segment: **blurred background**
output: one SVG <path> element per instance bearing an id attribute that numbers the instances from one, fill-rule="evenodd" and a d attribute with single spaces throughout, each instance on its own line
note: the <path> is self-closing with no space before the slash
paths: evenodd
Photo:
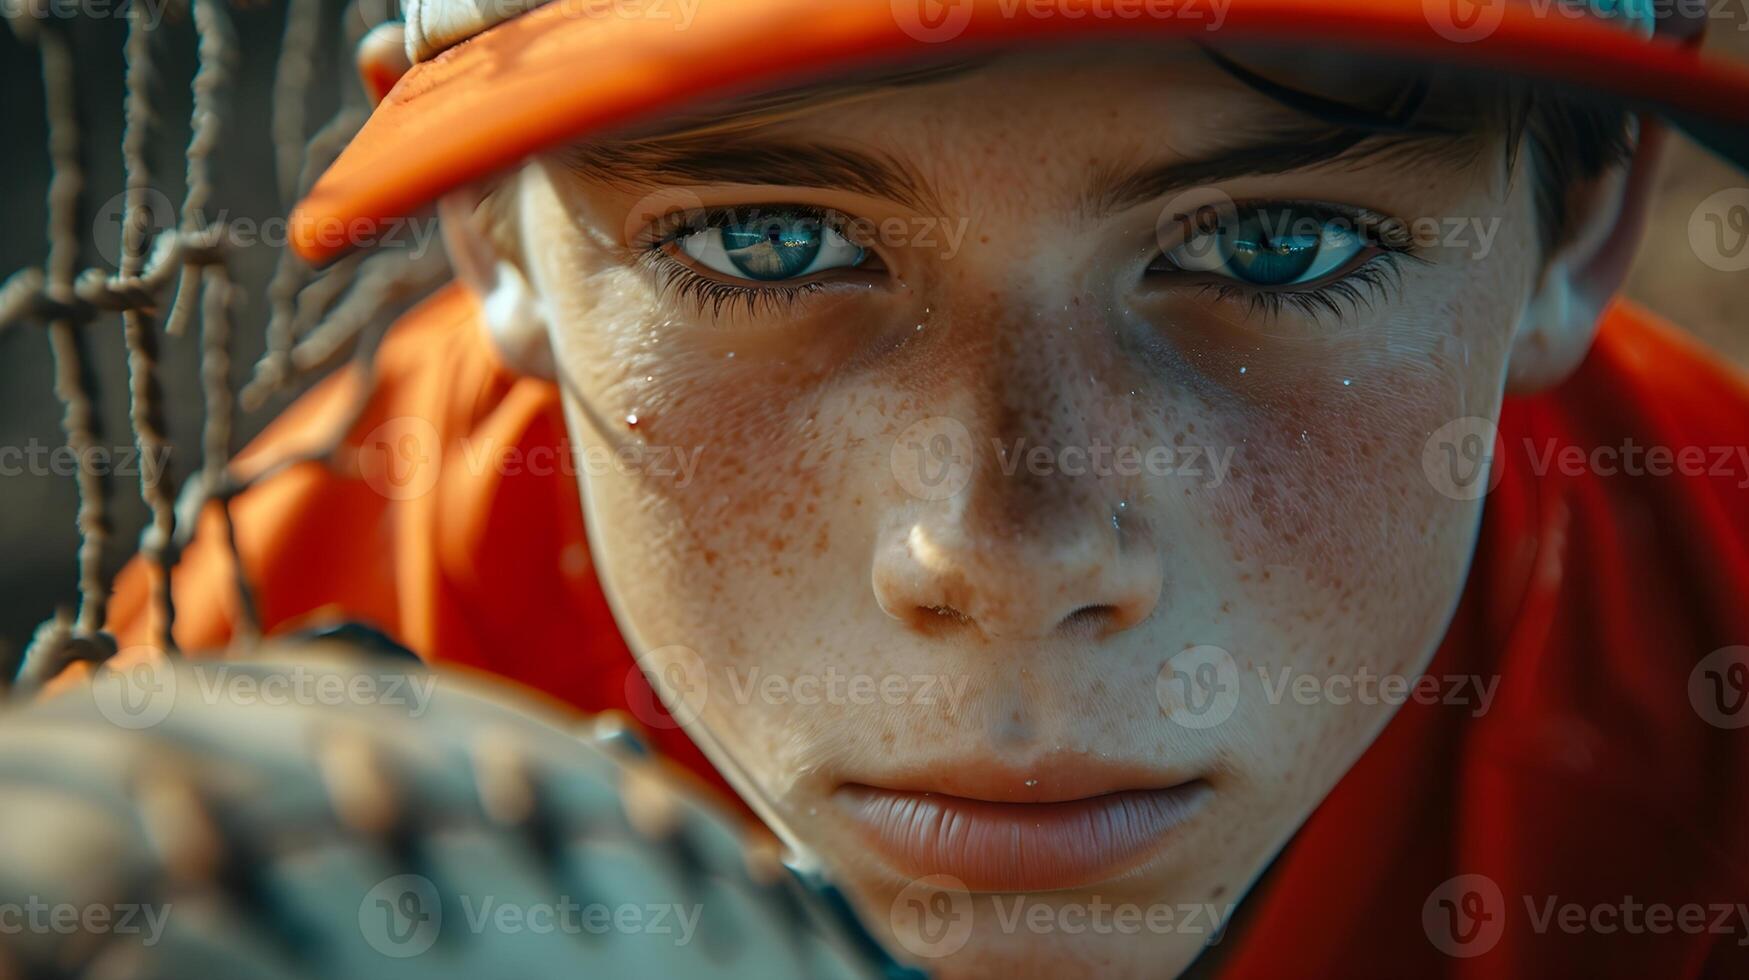
<path id="1" fill-rule="evenodd" d="M 385 5 L 337 0 L 267 0 L 230 6 L 240 55 L 222 95 L 229 107 L 215 163 L 214 209 L 257 224 L 263 241 L 235 253 L 232 272 L 240 284 L 233 377 L 239 384 L 264 348 L 267 285 L 274 271 L 284 227 L 272 223 L 289 208 L 274 152 L 274 126 L 301 142 L 345 107 L 363 103 L 350 59 L 349 38 L 390 14 Z M 1719 193 L 1739 189 L 1749 203 L 1749 180 L 1679 139 L 1660 176 L 1657 208 L 1626 292 L 1749 365 L 1749 272 L 1727 270 L 1693 241 L 1708 228 L 1699 218 Z M 24 474 L 0 476 L 0 664 L 10 664 L 40 622 L 75 599 L 75 489 L 73 479 L 27 466 Z M 122 189 L 121 145 L 127 0 L 79 0 L 88 16 L 65 20 L 76 61 L 77 105 L 88 191 L 80 230 L 92 229 L 78 266 L 112 268 L 118 232 L 116 197 Z M 38 49 L 7 31 L 0 31 L 0 130 L 7 144 L 0 152 L 0 278 L 44 260 L 49 162 Z M 157 118 L 148 150 L 155 185 L 180 203 L 196 46 L 186 10 L 163 0 L 137 0 L 166 20 L 154 39 L 156 74 L 149 95 Z M 46 453 L 63 443 L 46 332 L 29 325 L 0 333 L 0 445 Z M 198 468 L 199 384 L 195 333 L 163 343 L 163 375 L 172 444 L 191 449 L 172 463 L 178 477 Z M 101 420 L 100 445 L 128 447 L 126 357 L 119 317 L 88 331 L 87 358 Z M 138 496 L 138 473 L 110 477 L 113 531 L 106 559 L 111 571 L 135 549 L 145 513 Z M 275 120 L 276 61 L 289 20 L 295 28 L 314 31 L 307 68 L 281 81 L 279 120 Z M 1749 2 L 1736 18 L 1715 20 L 1708 44 L 1749 63 Z M 248 420 L 240 436 L 250 435 L 289 394 Z"/>

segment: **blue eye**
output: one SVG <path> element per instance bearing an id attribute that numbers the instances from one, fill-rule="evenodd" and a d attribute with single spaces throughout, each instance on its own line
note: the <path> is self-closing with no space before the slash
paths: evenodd
<path id="1" fill-rule="evenodd" d="M 1307 214 L 1303 209 L 1253 210 L 1210 230 L 1198 231 L 1164 256 L 1175 269 L 1210 273 L 1254 286 L 1279 288 L 1316 282 L 1349 265 L 1368 245 L 1347 220 Z"/>
<path id="2" fill-rule="evenodd" d="M 858 267 L 864 261 L 867 251 L 854 244 L 815 215 L 803 213 L 778 213 L 762 215 L 725 215 L 711 227 L 685 234 L 675 241 L 680 251 L 706 269 L 729 277 L 760 282 L 780 282 L 835 269 Z"/>

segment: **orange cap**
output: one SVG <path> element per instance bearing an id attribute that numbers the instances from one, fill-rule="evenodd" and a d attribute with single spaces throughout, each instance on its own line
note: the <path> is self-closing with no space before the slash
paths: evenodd
<path id="1" fill-rule="evenodd" d="M 532 153 L 695 103 L 896 62 L 961 55 L 978 48 L 1104 37 L 1327 45 L 1575 82 L 1665 115 L 1726 157 L 1749 167 L 1749 68 L 1703 56 L 1691 44 L 1581 13 L 1557 0 L 1081 0 L 1053 0 L 1054 16 L 1042 16 L 1035 0 L 691 0 L 553 0 L 498 23 L 478 22 L 477 33 L 441 50 L 423 39 L 414 57 L 430 56 L 400 79 L 353 141 L 290 216 L 293 248 L 311 262 L 327 262 L 373 236 L 384 222 L 413 213 L 449 190 L 513 166 Z M 1633 0 L 1594 1 L 1623 11 Z M 529 0 L 484 0 L 514 7 Z M 413 7 L 455 0 L 413 0 Z"/>

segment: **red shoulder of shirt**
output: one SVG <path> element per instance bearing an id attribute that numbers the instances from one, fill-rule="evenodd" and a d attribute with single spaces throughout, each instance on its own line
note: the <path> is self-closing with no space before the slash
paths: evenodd
<path id="1" fill-rule="evenodd" d="M 1222 959 L 1223 975 L 1384 977 L 1749 976 L 1749 893 L 1749 726 L 1749 656 L 1749 589 L 1749 386 L 1743 375 L 1669 325 L 1624 302 L 1610 309 L 1590 357 L 1570 381 L 1537 397 L 1507 400 L 1497 431 L 1498 484 L 1488 496 L 1469 581 L 1445 641 L 1428 670 L 1441 696 L 1409 701 L 1283 852 L 1244 910 Z M 427 659 L 491 670 L 587 710 L 625 709 L 645 724 L 657 749 L 724 785 L 656 702 L 636 669 L 593 574 L 558 394 L 552 384 L 511 375 L 490 350 L 469 295 L 451 287 L 407 315 L 387 336 L 370 379 L 342 372 L 294 403 L 236 460 L 239 473 L 264 473 L 291 454 L 319 446 L 367 398 L 332 465 L 297 464 L 269 476 L 234 502 L 238 547 L 264 623 L 273 633 L 345 618 L 375 624 Z M 231 556 L 208 513 L 174 580 L 178 645 L 189 651 L 222 649 L 235 617 Z M 111 622 L 125 646 L 150 637 L 149 570 L 136 561 L 119 577 Z"/>
<path id="2" fill-rule="evenodd" d="M 1236 921 L 1244 939 L 1222 959 L 1226 977 L 1749 977 L 1749 836 L 1749 726 L 1749 591 L 1749 384 L 1738 370 L 1642 309 L 1620 302 L 1611 309 L 1587 361 L 1568 382 L 1535 397 L 1509 399 L 1501 413 L 1495 454 L 1499 483 L 1488 495 L 1469 581 L 1445 640 L 1426 672 L 1425 702 L 1412 698 L 1290 843 Z"/>

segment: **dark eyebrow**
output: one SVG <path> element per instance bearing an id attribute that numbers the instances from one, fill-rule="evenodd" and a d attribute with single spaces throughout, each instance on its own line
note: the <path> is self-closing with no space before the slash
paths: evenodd
<path id="1" fill-rule="evenodd" d="M 1085 198 L 1085 209 L 1093 217 L 1112 213 L 1184 190 L 1248 176 L 1286 174 L 1339 162 L 1351 164 L 1376 163 L 1388 157 L 1401 163 L 1404 156 L 1444 160 L 1451 163 L 1472 162 L 1479 142 L 1470 134 L 1412 132 L 1381 134 L 1344 128 L 1312 127 L 1296 132 L 1273 134 L 1265 140 L 1233 147 L 1199 159 L 1169 161 L 1126 172 L 1097 174 Z"/>
<path id="2" fill-rule="evenodd" d="M 613 184 L 770 184 L 848 191 L 889 199 L 931 214 L 942 210 L 926 181 L 914 170 L 890 155 L 825 144 L 806 144 L 746 137 L 688 138 L 589 144 L 565 152 L 564 163 L 583 177 Z M 1185 189 L 1246 176 L 1288 173 L 1340 161 L 1358 163 L 1417 148 L 1445 153 L 1458 148 L 1470 157 L 1476 141 L 1463 135 L 1412 133 L 1382 135 L 1355 129 L 1309 126 L 1274 131 L 1262 140 L 1229 148 L 1200 159 L 1171 161 L 1134 170 L 1096 172 L 1082 207 L 1092 216 L 1112 213 Z"/>
<path id="3" fill-rule="evenodd" d="M 926 182 L 911 168 L 889 155 L 824 144 L 803 144 L 758 139 L 708 138 L 590 145 L 570 151 L 565 162 L 583 176 L 611 183 L 674 184 L 771 184 L 847 191 L 885 198 L 924 211 L 940 211 Z"/>

